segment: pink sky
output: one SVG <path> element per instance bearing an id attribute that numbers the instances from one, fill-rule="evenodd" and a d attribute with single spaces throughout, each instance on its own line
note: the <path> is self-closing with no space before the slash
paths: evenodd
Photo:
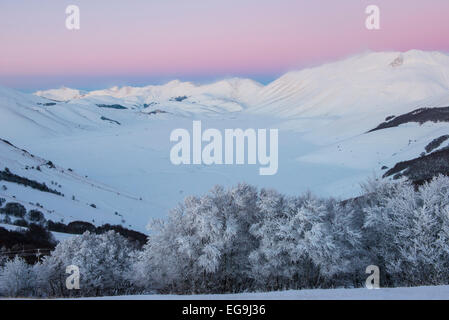
<path id="1" fill-rule="evenodd" d="M 449 51 L 449 1 L 445 0 L 272 0 L 126 0 L 84 0 L 80 1 L 50 0 L 33 1 L 3 1 L 0 5 L 0 84 L 16 87 L 55 86 L 74 83 L 86 87 L 99 87 L 116 79 L 131 83 L 153 79 L 188 78 L 198 80 L 224 76 L 246 76 L 261 80 L 276 76 L 286 71 L 337 59 L 368 50 L 405 50 L 414 49 Z M 70 31 L 65 28 L 65 7 L 70 4 L 79 5 L 81 12 L 81 31 Z M 364 27 L 366 5 L 377 4 L 381 11 L 381 30 L 369 31 Z"/>

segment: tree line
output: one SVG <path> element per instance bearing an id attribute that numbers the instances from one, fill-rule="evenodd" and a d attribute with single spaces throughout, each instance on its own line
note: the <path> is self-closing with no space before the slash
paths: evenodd
<path id="1" fill-rule="evenodd" d="M 308 193 L 298 196 L 286 196 L 274 190 L 258 189 L 247 184 L 241 184 L 229 189 L 217 186 L 204 196 L 187 198 L 169 213 L 168 218 L 153 220 L 149 225 L 149 237 L 143 249 L 114 231 L 98 234 L 88 232 L 60 242 L 51 254 L 34 265 L 29 265 L 19 258 L 0 261 L 0 294 L 6 296 L 86 296 L 153 293 L 191 294 L 196 293 L 229 293 L 314 288 L 361 287 L 365 282 L 367 265 L 377 265 L 380 269 L 380 283 L 382 287 L 449 284 L 449 177 L 440 176 L 418 187 L 407 181 L 395 182 L 372 179 L 363 184 L 364 193 L 360 197 L 342 202 L 331 198 L 320 198 Z M 64 284 L 68 276 L 65 272 L 68 265 L 76 265 L 80 271 L 80 290 L 68 290 Z"/>

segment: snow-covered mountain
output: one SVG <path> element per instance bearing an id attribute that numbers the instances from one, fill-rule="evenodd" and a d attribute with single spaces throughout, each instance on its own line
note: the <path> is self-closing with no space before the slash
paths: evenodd
<path id="1" fill-rule="evenodd" d="M 187 194 L 203 193 L 215 184 L 231 185 L 243 181 L 265 187 L 273 187 L 285 193 L 296 194 L 309 189 L 319 194 L 349 197 L 357 194 L 360 182 L 373 173 L 382 175 L 400 161 L 410 160 L 448 147 L 449 140 L 441 138 L 449 133 L 449 128 L 444 109 L 449 106 L 449 54 L 413 50 L 406 52 L 370 52 L 320 66 L 288 73 L 265 86 L 248 79 L 228 79 L 205 85 L 198 85 L 188 82 L 172 81 L 164 85 L 113 88 L 88 92 L 65 88 L 37 92 L 32 95 L 0 87 L 0 137 L 67 168 L 71 168 L 124 194 L 131 194 L 144 201 L 113 199 L 83 184 L 61 183 L 62 186 L 73 185 L 67 194 L 83 190 L 86 196 L 84 202 L 88 203 L 88 197 L 102 201 L 108 213 L 116 207 L 127 214 L 134 215 L 134 225 L 155 216 L 162 216 Z M 202 119 L 204 128 L 280 128 L 278 175 L 262 178 L 252 166 L 173 166 L 169 159 L 171 130 L 178 128 L 191 128 L 192 119 Z M 22 169 L 26 164 L 17 160 L 14 152 L 6 147 L 2 150 L 2 161 L 25 176 L 32 172 Z M 416 114 L 422 107 L 435 109 L 425 121 Z M 429 144 L 443 141 L 428 153 Z M 49 170 L 47 179 L 60 180 Z M 88 209 L 84 213 L 90 216 L 98 212 Z M 27 193 L 19 191 L 25 197 L 22 201 L 26 202 Z"/>
<path id="2" fill-rule="evenodd" d="M 368 53 L 318 67 L 289 73 L 268 85 L 261 92 L 251 111 L 258 114 L 264 113 L 289 119 L 291 128 L 305 132 L 313 131 L 307 136 L 316 143 L 328 143 L 336 138 L 347 138 L 364 132 L 367 128 L 372 127 L 384 120 L 386 116 L 404 113 L 426 103 L 429 98 L 444 100 L 449 92 L 449 56 L 438 52 L 426 52 L 413 50 L 404 53 L 396 52 Z"/>
<path id="3" fill-rule="evenodd" d="M 87 93 L 79 90 L 63 87 L 59 89 L 52 89 L 43 91 L 39 91 L 35 92 L 35 95 L 44 97 L 51 100 L 62 102 L 80 98 L 86 94 Z"/>
<path id="4" fill-rule="evenodd" d="M 253 112 L 264 112 L 273 113 L 286 117 L 298 116 L 309 117 L 314 117 L 326 115 L 343 116 L 358 113 L 378 114 L 384 111 L 390 112 L 393 103 L 398 103 L 402 106 L 411 104 L 418 101 L 443 94 L 447 94 L 449 89 L 449 55 L 438 52 L 426 52 L 414 50 L 403 53 L 397 52 L 373 52 L 355 56 L 342 61 L 326 64 L 318 67 L 287 73 L 264 88 L 260 93 Z M 401 111 L 395 107 L 394 112 Z"/>
<path id="5" fill-rule="evenodd" d="M 347 138 L 356 135 L 381 122 L 389 115 L 405 113 L 420 105 L 426 104 L 429 100 L 445 100 L 449 92 L 449 55 L 442 53 L 413 50 L 406 52 L 369 52 L 340 61 L 326 64 L 321 66 L 288 73 L 265 86 L 248 79 L 229 79 L 206 85 L 198 85 L 188 82 L 172 81 L 164 85 L 140 87 L 114 87 L 109 89 L 93 91 L 82 94 L 78 91 L 65 88 L 37 92 L 36 95 L 52 99 L 59 97 L 66 99 L 72 93 L 71 102 L 97 104 L 120 104 L 129 108 L 139 108 L 160 109 L 165 111 L 187 115 L 208 113 L 245 112 L 258 115 L 262 114 L 287 119 L 286 125 L 290 129 L 312 132 L 308 137 L 316 143 L 328 143 L 336 137 Z"/>
<path id="6" fill-rule="evenodd" d="M 35 94 L 42 97 L 54 100 L 65 101 L 71 101 L 75 103 L 87 104 L 119 104 L 130 109 L 143 108 L 162 106 L 167 111 L 177 112 L 185 114 L 199 113 L 230 112 L 241 111 L 245 109 L 263 87 L 260 83 L 247 79 L 233 78 L 206 85 L 196 85 L 190 82 L 172 81 L 164 85 L 152 85 L 144 87 L 113 87 L 109 89 L 93 91 L 81 94 L 78 90 L 63 88 L 36 92 Z"/>

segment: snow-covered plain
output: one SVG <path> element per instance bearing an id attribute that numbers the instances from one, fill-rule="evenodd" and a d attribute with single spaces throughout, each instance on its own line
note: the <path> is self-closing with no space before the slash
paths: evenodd
<path id="1" fill-rule="evenodd" d="M 347 289 L 324 289 L 302 290 L 294 290 L 274 292 L 256 293 L 202 295 L 136 295 L 107 297 L 85 298 L 83 299 L 101 300 L 103 299 L 112 300 L 449 300 L 449 286 L 423 286 L 421 287 L 399 288 L 383 288 L 370 290 L 365 288 Z"/>
<path id="2" fill-rule="evenodd" d="M 419 156 L 430 141 L 448 132 L 448 122 L 419 124 L 413 123 L 367 133 L 391 115 L 398 115 L 423 107 L 449 107 L 449 56 L 443 53 L 412 50 L 408 52 L 370 52 L 318 67 L 292 72 L 265 86 L 248 79 L 228 79 L 206 85 L 175 81 L 159 86 L 113 88 L 88 92 L 65 88 L 37 92 L 31 95 L 0 87 L 0 137 L 44 159 L 53 161 L 60 171 L 44 168 L 42 173 L 23 169 L 30 162 L 4 146 L 0 155 L 0 170 L 7 166 L 12 172 L 31 176 L 42 182 L 56 181 L 67 197 L 63 198 L 7 183 L 7 191 L 0 190 L 0 196 L 26 204 L 39 202 L 60 221 L 84 220 L 98 224 L 108 222 L 144 231 L 149 218 L 162 217 L 187 195 L 204 193 L 216 184 L 231 186 L 243 181 L 262 187 L 274 188 L 285 194 L 297 194 L 310 190 L 319 195 L 346 198 L 359 195 L 359 185 L 367 176 L 383 174 L 382 167 Z M 192 120 L 202 120 L 203 129 L 279 128 L 279 170 L 275 176 L 259 176 L 258 165 L 189 165 L 175 166 L 170 161 L 170 132 L 178 127 L 192 131 Z M 90 207 L 94 202 L 98 209 Z M 73 174 L 66 171 L 73 168 Z"/>

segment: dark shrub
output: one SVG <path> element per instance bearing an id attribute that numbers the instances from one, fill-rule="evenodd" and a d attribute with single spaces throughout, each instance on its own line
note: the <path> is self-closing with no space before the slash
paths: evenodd
<path id="1" fill-rule="evenodd" d="M 109 105 L 105 104 L 97 104 L 98 107 L 103 108 L 107 108 L 123 110 L 128 108 L 118 104 L 113 104 Z"/>
<path id="2" fill-rule="evenodd" d="M 8 170 L 5 169 L 5 171 L 0 171 L 0 180 L 2 180 L 11 182 L 19 184 L 39 190 L 45 192 L 53 193 L 59 195 L 63 196 L 62 195 L 61 193 L 55 190 L 53 190 L 47 187 L 45 183 L 41 183 L 12 173 Z M 36 168 L 40 171 L 40 166 Z"/>
<path id="3" fill-rule="evenodd" d="M 45 164 L 50 168 L 55 168 L 55 166 L 52 161 L 49 161 Z"/>
<path id="4" fill-rule="evenodd" d="M 48 244 L 52 244 L 52 248 L 53 247 L 55 243 L 52 233 L 47 230 L 41 226 L 36 224 L 30 224 L 28 228 L 28 231 L 25 232 L 25 235 L 31 242 L 36 243 L 42 243 L 43 246 L 47 246 L 48 248 Z"/>
<path id="5" fill-rule="evenodd" d="M 86 231 L 93 232 L 95 232 L 96 228 L 95 226 L 87 222 L 79 221 L 75 221 L 70 223 L 67 225 L 67 232 L 73 234 L 82 234 Z"/>
<path id="6" fill-rule="evenodd" d="M 34 254 L 29 254 L 37 249 L 42 249 L 39 251 L 43 254 L 48 254 L 50 250 L 54 250 L 55 243 L 51 234 L 41 227 L 31 224 L 28 231 L 9 231 L 0 227 L 0 245 L 4 248 L 6 253 L 9 251 L 14 251 L 14 254 L 8 255 L 6 257 L 13 258 L 17 252 L 24 250 L 27 254 L 21 256 L 29 263 L 35 263 L 38 261 L 38 257 Z"/>
<path id="7" fill-rule="evenodd" d="M 189 97 L 186 96 L 179 96 L 177 97 L 171 98 L 170 101 L 171 101 L 181 102 Z"/>
<path id="8" fill-rule="evenodd" d="M 96 228 L 96 233 L 99 234 L 105 233 L 111 230 L 112 230 L 118 233 L 122 236 L 126 238 L 131 241 L 136 241 L 140 247 L 144 245 L 147 241 L 147 235 L 141 233 L 136 231 L 125 228 L 119 225 L 115 225 L 105 224 Z"/>
<path id="9" fill-rule="evenodd" d="M 68 231 L 67 225 L 66 225 L 63 223 L 59 222 L 55 222 L 51 220 L 48 220 L 47 222 L 47 226 L 48 230 L 52 231 L 57 232 L 67 233 Z"/>
<path id="10" fill-rule="evenodd" d="M 0 213 L 2 213 L 14 216 L 20 218 L 21 218 L 25 217 L 26 212 L 26 208 L 22 205 L 18 203 L 7 203 L 4 208 L 0 209 Z"/>
<path id="11" fill-rule="evenodd" d="M 37 210 L 32 210 L 28 212 L 27 217 L 29 221 L 34 222 L 41 222 L 45 221 L 45 217 L 44 217 L 43 213 Z"/>

